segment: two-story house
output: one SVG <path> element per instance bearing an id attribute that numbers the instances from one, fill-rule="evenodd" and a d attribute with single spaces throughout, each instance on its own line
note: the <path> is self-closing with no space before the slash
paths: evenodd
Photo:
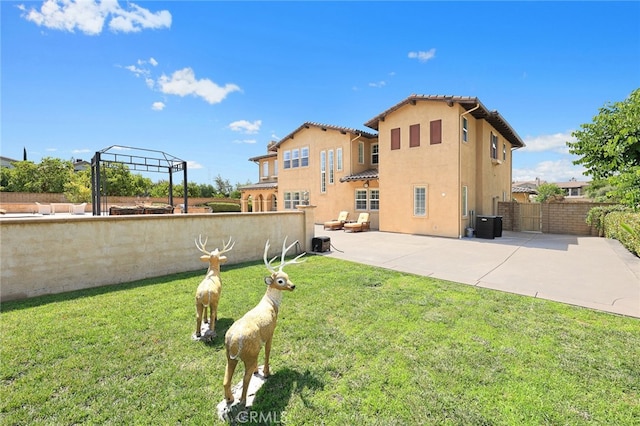
<path id="1" fill-rule="evenodd" d="M 243 211 L 247 211 L 250 202 L 253 211 L 286 210 L 305 203 L 317 206 L 315 216 L 318 223 L 334 219 L 341 210 L 350 211 L 350 219 L 355 220 L 360 212 L 370 212 L 371 228 L 383 231 L 454 237 L 462 237 L 475 216 L 497 214 L 497 202 L 511 200 L 512 150 L 523 147 L 523 141 L 498 112 L 489 110 L 475 97 L 412 95 L 364 124 L 378 133 L 315 123 L 305 123 L 278 142 L 270 144 L 267 155 L 251 158 L 260 166 L 260 182 L 242 188 Z"/>

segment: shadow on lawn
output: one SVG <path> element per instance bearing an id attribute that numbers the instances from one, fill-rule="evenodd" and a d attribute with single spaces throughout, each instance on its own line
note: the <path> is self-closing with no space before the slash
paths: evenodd
<path id="1" fill-rule="evenodd" d="M 302 373 L 290 368 L 286 368 L 279 369 L 267 379 L 256 395 L 250 411 L 266 413 L 278 413 L 282 414 L 285 410 L 292 396 L 295 394 L 299 395 L 305 407 L 311 405 L 305 400 L 304 393 L 305 389 L 315 390 L 324 388 L 324 383 L 308 370 Z"/>

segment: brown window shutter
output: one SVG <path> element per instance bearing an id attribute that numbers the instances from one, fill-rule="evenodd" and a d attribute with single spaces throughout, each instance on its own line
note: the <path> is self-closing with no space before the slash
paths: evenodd
<path id="1" fill-rule="evenodd" d="M 394 150 L 400 149 L 400 128 L 393 128 L 395 129 L 391 129 L 391 149 Z"/>
<path id="2" fill-rule="evenodd" d="M 419 147 L 420 145 L 420 124 L 410 125 L 410 141 L 409 146 L 412 147 Z"/>
<path id="3" fill-rule="evenodd" d="M 440 144 L 442 141 L 442 120 L 435 120 L 430 122 L 430 144 Z"/>

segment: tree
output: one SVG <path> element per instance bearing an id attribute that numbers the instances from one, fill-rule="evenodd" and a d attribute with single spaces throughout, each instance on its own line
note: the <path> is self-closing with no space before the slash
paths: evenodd
<path id="1" fill-rule="evenodd" d="M 228 197 L 231 192 L 233 189 L 232 185 L 231 185 L 229 180 L 225 180 L 218 174 L 215 179 L 215 184 L 216 192 L 220 195 L 225 196 L 223 197 Z"/>
<path id="2" fill-rule="evenodd" d="M 632 168 L 640 165 L 640 89 L 636 89 L 625 101 L 603 106 L 598 115 L 593 118 L 593 122 L 581 125 L 581 129 L 571 134 L 578 139 L 574 142 L 567 142 L 570 153 L 581 156 L 574 164 L 584 164 L 587 169 L 587 173 L 595 179 L 607 178 L 627 171 Z"/>
<path id="3" fill-rule="evenodd" d="M 79 171 L 73 174 L 68 182 L 64 186 L 64 193 L 65 197 L 69 202 L 76 203 L 91 202 L 92 197 L 91 188 L 91 173 L 90 169 Z"/>
<path id="4" fill-rule="evenodd" d="M 553 183 L 544 183 L 537 188 L 538 194 L 536 197 L 536 202 L 542 203 L 548 200 L 553 197 L 558 196 L 564 195 L 564 190 L 555 184 Z"/>
<path id="5" fill-rule="evenodd" d="M 606 193 L 609 199 L 618 200 L 625 204 L 635 208 L 640 208 L 640 89 L 635 89 L 626 100 L 606 105 L 599 110 L 599 114 L 593 118 L 593 122 L 581 125 L 581 129 L 571 133 L 577 141 L 567 143 L 570 152 L 581 157 L 573 163 L 584 165 L 597 187 L 611 186 L 612 190 Z"/>

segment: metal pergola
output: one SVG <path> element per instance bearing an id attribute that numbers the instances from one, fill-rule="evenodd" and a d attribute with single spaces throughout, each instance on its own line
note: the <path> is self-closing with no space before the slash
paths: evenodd
<path id="1" fill-rule="evenodd" d="M 93 216 L 100 216 L 102 211 L 107 211 L 107 204 L 106 187 L 102 183 L 101 169 L 117 163 L 129 166 L 130 170 L 148 172 L 169 173 L 169 204 L 173 206 L 173 173 L 183 171 L 184 207 L 183 212 L 188 213 L 187 172 L 187 162 L 164 152 L 155 150 L 114 145 L 96 152 L 91 162 L 91 177 Z M 103 196 L 105 205 L 103 210 L 101 205 Z"/>

